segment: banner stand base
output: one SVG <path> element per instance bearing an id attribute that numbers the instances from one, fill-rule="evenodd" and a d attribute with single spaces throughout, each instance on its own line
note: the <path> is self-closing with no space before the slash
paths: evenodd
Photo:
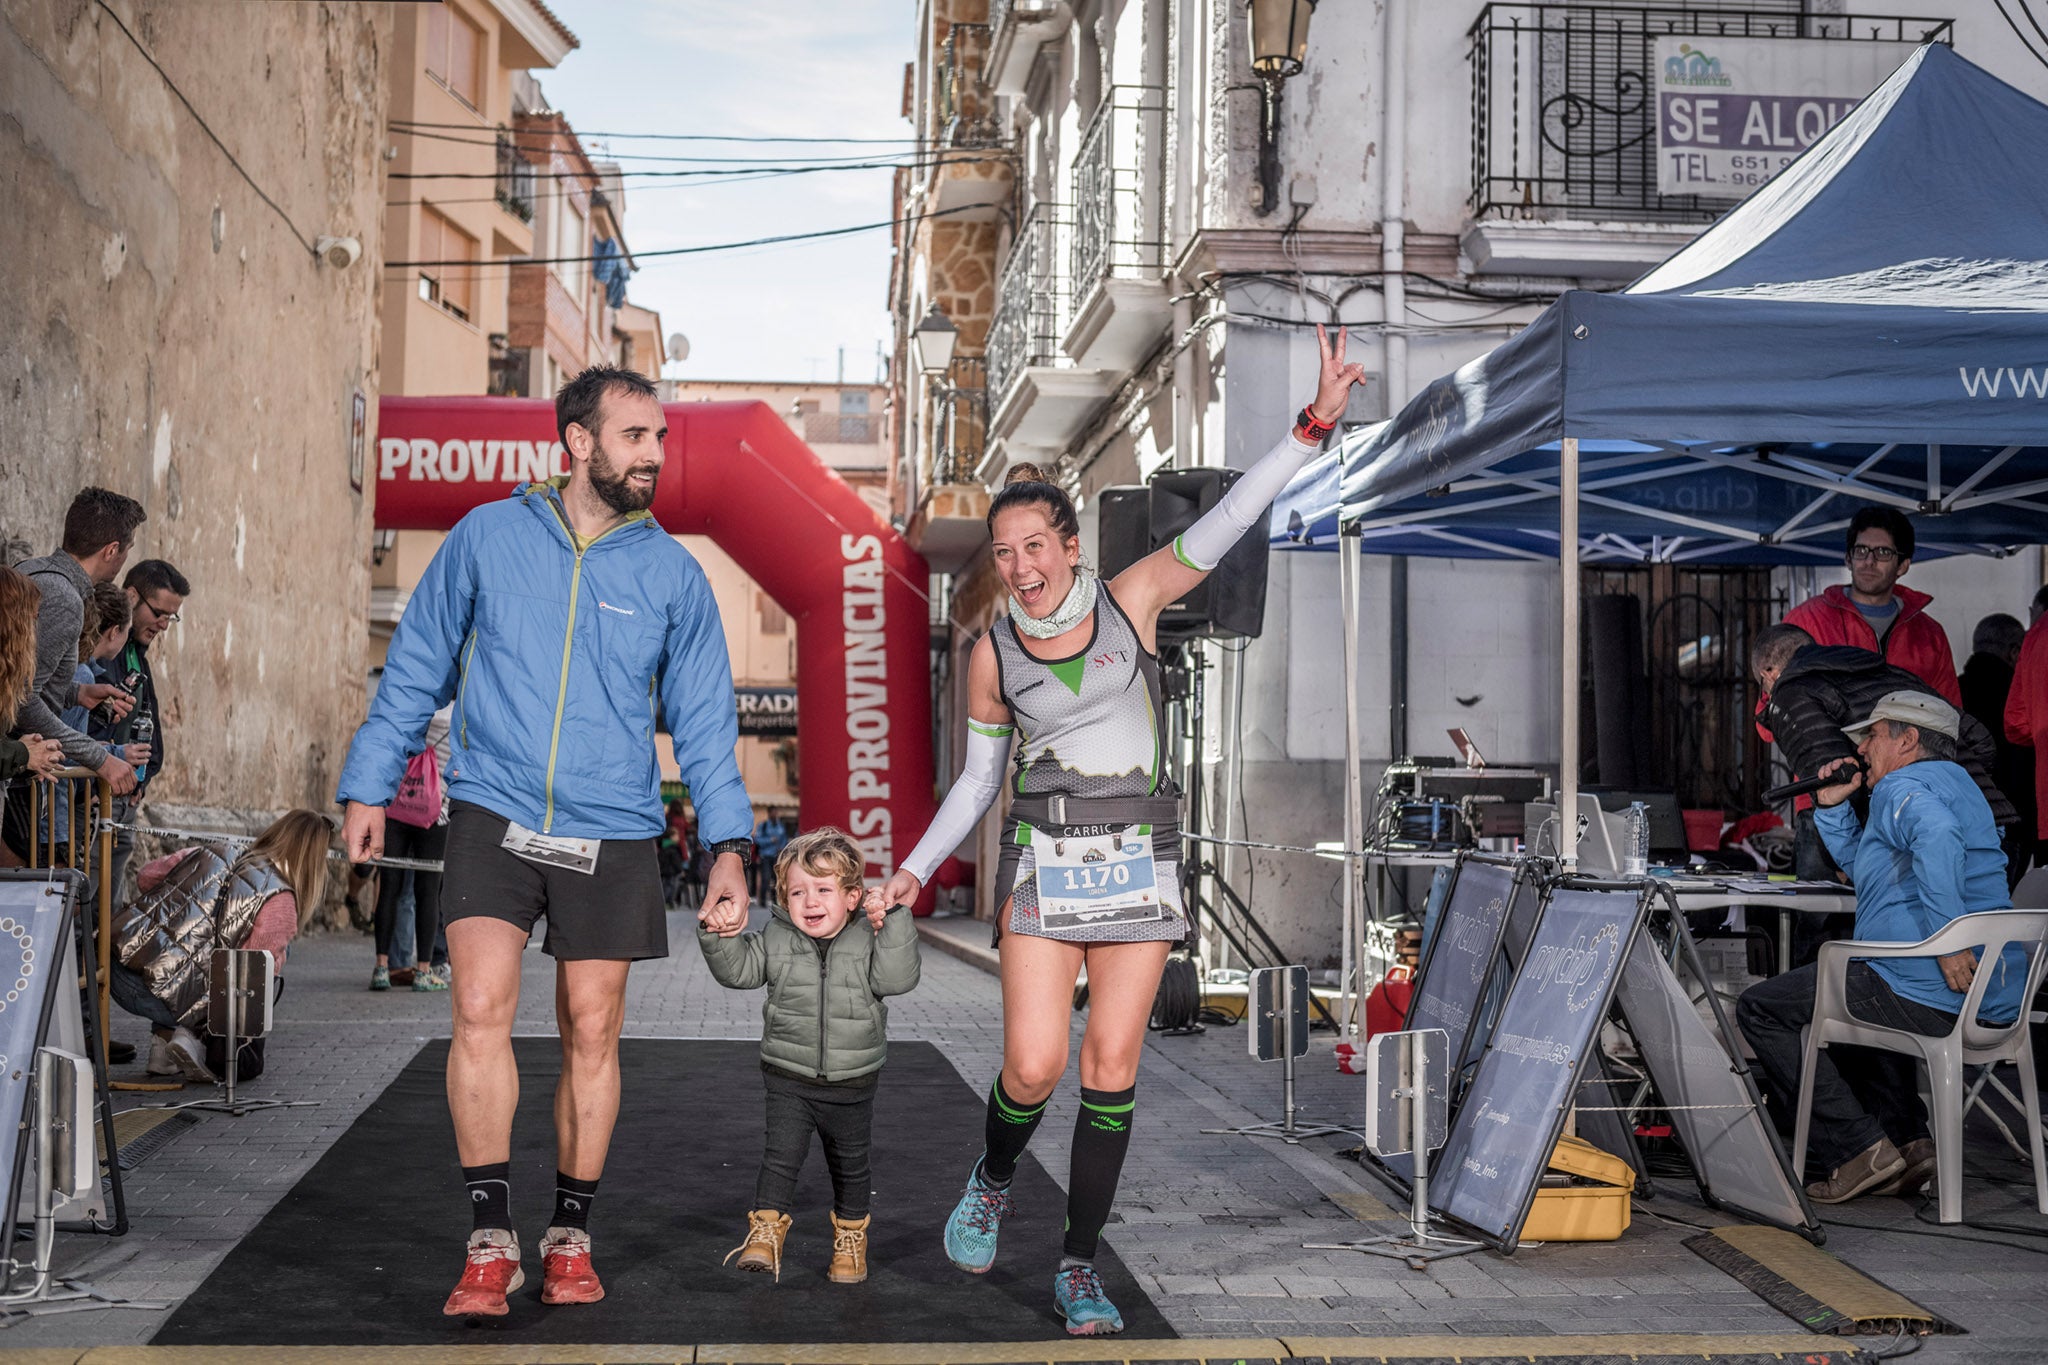
<path id="1" fill-rule="evenodd" d="M 1483 1245 L 1436 1237 L 1426 1231 L 1412 1231 L 1406 1234 L 1393 1234 L 1372 1238 L 1330 1243 L 1303 1243 L 1303 1249 L 1347 1250 L 1405 1261 L 1411 1269 L 1425 1270 L 1431 1262 L 1463 1256 L 1485 1249 Z"/>

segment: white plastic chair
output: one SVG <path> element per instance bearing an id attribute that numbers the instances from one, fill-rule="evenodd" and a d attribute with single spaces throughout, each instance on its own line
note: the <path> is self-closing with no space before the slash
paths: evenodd
<path id="1" fill-rule="evenodd" d="M 1962 915 L 1925 940 L 1915 944 L 1845 941 L 1823 943 L 1819 953 L 1813 1021 L 1806 1033 L 1791 1169 L 1803 1173 L 1809 1134 L 1811 1097 L 1819 1050 L 1833 1043 L 1871 1047 L 1918 1057 L 1927 1068 L 1932 1104 L 1931 1128 L 1936 1147 L 1939 1222 L 1946 1224 L 1962 1221 L 1961 1187 L 1966 1067 L 2012 1061 L 2018 1066 L 2024 1102 L 2021 1106 L 2029 1132 L 2038 1208 L 2048 1215 L 2048 1176 L 2028 1014 L 2048 956 L 2048 910 L 2005 910 Z M 1846 972 L 1851 959 L 1940 957 L 1971 948 L 1980 949 L 1980 964 L 1955 1027 L 1947 1035 L 1931 1037 L 1869 1023 L 1851 1015 L 1846 1002 Z M 2001 1026 L 1978 1022 L 1978 1010 L 2006 946 L 2019 945 L 2030 955 L 2018 1019 Z"/>

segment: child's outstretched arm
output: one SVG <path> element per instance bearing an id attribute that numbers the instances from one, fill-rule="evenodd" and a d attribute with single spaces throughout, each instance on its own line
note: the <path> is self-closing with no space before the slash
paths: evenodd
<path id="1" fill-rule="evenodd" d="M 759 988 L 767 984 L 766 951 L 763 933 L 755 930 L 735 937 L 725 937 L 700 927 L 696 934 L 714 979 L 728 988 L 747 990 Z"/>
<path id="2" fill-rule="evenodd" d="M 911 910 L 907 906 L 890 909 L 876 936 L 869 968 L 869 987 L 875 996 L 884 997 L 909 993 L 918 984 L 921 972 L 919 949 L 919 937 Z"/>

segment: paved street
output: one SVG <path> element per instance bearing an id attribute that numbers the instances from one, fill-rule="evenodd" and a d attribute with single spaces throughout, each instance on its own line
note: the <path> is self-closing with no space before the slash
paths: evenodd
<path id="1" fill-rule="evenodd" d="M 1695 1202 L 1667 1194 L 1638 1204 L 1633 1227 L 1621 1243 L 1527 1247 L 1509 1259 L 1486 1252 L 1419 1271 L 1345 1251 L 1305 1251 L 1299 1244 L 1387 1231 L 1386 1190 L 1337 1153 L 1346 1138 L 1294 1146 L 1198 1131 L 1279 1116 L 1280 1070 L 1248 1059 L 1241 1028 L 1213 1028 L 1204 1037 L 1151 1039 L 1140 1084 L 1141 1111 L 1110 1241 L 1182 1335 L 1220 1337 L 1796 1332 L 1795 1324 L 1680 1245 L 1694 1222 L 1724 1221 Z M 247 1093 L 319 1100 L 319 1107 L 206 1118 L 127 1177 L 132 1231 L 121 1239 L 63 1236 L 59 1268 L 124 1296 L 176 1300 L 193 1290 L 428 1039 L 448 1033 L 446 996 L 366 992 L 370 955 L 366 938 L 316 936 L 293 948 L 267 1075 Z M 1971 1330 L 1970 1337 L 1929 1339 L 1921 1355 L 1929 1361 L 2038 1362 L 2048 1319 L 2042 1254 L 1971 1242 L 1830 1228 L 1829 1249 Z M 891 1011 L 895 1036 L 934 1042 L 974 1086 L 985 1085 L 999 1062 L 1000 1036 L 996 982 L 983 969 L 927 947 L 923 984 Z M 757 1028 L 759 1000 L 712 984 L 681 916 L 674 918 L 672 959 L 635 968 L 628 1000 L 626 1031 L 649 1037 L 750 1037 Z M 111 1309 L 20 1323 L 0 1338 L 5 1347 L 146 1343 L 164 1315 Z M 1364 1080 L 1335 1073 L 1320 1040 L 1298 1077 L 1302 1107 L 1318 1117 L 1356 1116 Z M 1075 1098 L 1071 1083 L 1055 1098 L 1033 1150 L 1062 1184 Z M 548 960 L 531 950 L 519 1029 L 540 1034 L 552 1026 Z M 1973 1185 L 1972 1217 L 2031 1221 L 2025 1191 Z M 1862 1222 L 1905 1215 L 1898 1201 L 1870 1201 L 1844 1214 Z M 393 1159 L 442 1162 L 455 1179 L 452 1153 L 394 1153 Z M 119 1017 L 117 1035 L 146 1042 L 134 1020 Z M 972 1157 L 964 1151 L 944 1158 L 947 1180 Z"/>

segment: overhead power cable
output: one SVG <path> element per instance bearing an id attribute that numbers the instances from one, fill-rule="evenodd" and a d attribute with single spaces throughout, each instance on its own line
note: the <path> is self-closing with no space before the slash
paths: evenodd
<path id="1" fill-rule="evenodd" d="M 990 153 L 978 153 L 927 160 L 903 161 L 879 160 L 787 166 L 752 164 L 727 167 L 674 170 L 621 170 L 618 179 L 636 181 L 691 178 L 699 179 L 754 175 L 771 170 L 789 174 L 838 170 L 919 169 L 989 160 Z M 505 178 L 501 171 L 393 172 L 387 178 L 393 181 L 447 181 L 496 180 Z M 535 170 L 527 177 L 537 181 L 567 181 L 586 182 L 593 178 L 589 173 L 580 171 L 552 172 Z"/>
<path id="2" fill-rule="evenodd" d="M 985 205 L 965 205 L 949 209 L 935 210 L 912 217 L 810 232 L 779 235 L 734 242 L 633 252 L 635 262 L 649 259 L 701 254 L 836 237 L 897 226 L 971 211 L 985 211 Z M 582 265 L 590 261 L 588 256 L 579 255 L 568 257 L 519 257 L 483 262 L 471 260 L 392 261 L 384 263 L 386 269 L 466 269 L 535 265 Z"/>
<path id="3" fill-rule="evenodd" d="M 868 151 L 838 156 L 807 156 L 803 155 L 749 156 L 667 155 L 636 153 L 609 153 L 590 157 L 594 161 L 617 161 L 622 160 L 709 165 L 747 165 L 788 163 L 835 164 L 874 159 L 883 153 Z M 540 140 L 525 142 L 519 141 L 528 134 L 509 133 L 502 139 L 482 139 L 410 130 L 394 130 L 419 139 L 454 145 L 493 149 L 503 145 L 518 151 L 537 153 L 553 150 L 553 134 L 542 135 Z M 891 155 L 916 158 L 924 153 L 907 148 Z"/>
<path id="4" fill-rule="evenodd" d="M 94 0 L 98 6 L 135 48 L 145 61 L 159 76 L 169 90 L 254 193 L 276 214 L 309 255 L 318 256 L 314 244 L 297 226 L 286 212 L 255 180 L 154 57 L 105 0 Z"/>
<path id="5" fill-rule="evenodd" d="M 602 132 L 574 129 L 578 138 L 623 140 L 686 141 L 776 144 L 869 144 L 878 145 L 922 142 L 917 136 L 886 138 L 686 134 L 637 132 Z M 393 130 L 428 129 L 476 132 L 481 130 L 474 124 L 439 123 L 413 120 L 392 120 L 390 126 Z"/>

